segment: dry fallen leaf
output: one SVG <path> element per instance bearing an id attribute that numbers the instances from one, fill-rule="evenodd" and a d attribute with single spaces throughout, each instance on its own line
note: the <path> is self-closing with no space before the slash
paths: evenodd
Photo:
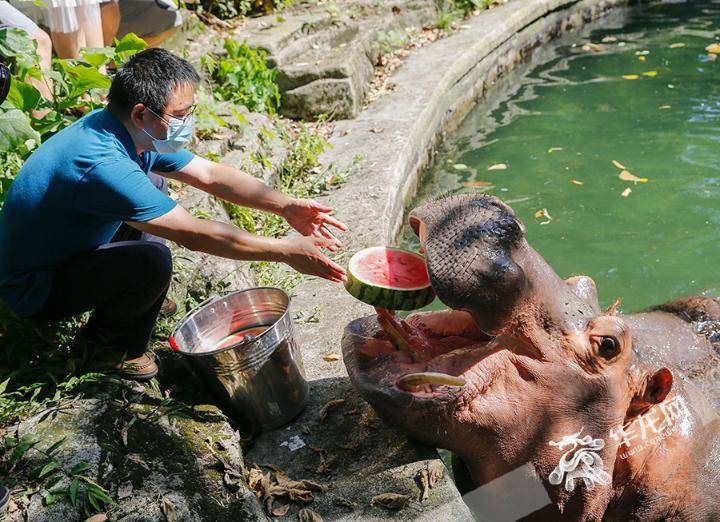
<path id="1" fill-rule="evenodd" d="M 438 480 L 443 477 L 445 470 L 444 466 L 439 461 L 431 461 L 424 469 L 420 470 L 416 476 L 416 479 L 420 486 L 421 490 L 420 500 L 421 502 L 425 500 L 429 497 L 429 490 L 434 487 Z"/>
<path id="2" fill-rule="evenodd" d="M 551 222 L 553 218 L 550 216 L 546 208 L 542 208 L 544 209 L 538 210 L 535 214 L 535 218 L 538 219 L 545 217 L 546 221 L 541 222 L 540 225 L 545 225 Z"/>
<path id="3" fill-rule="evenodd" d="M 552 147 L 548 149 L 548 153 L 551 153 L 564 150 L 564 148 L 562 147 Z"/>
<path id="4" fill-rule="evenodd" d="M 86 521 L 83 522 L 104 522 L 108 520 L 108 516 L 104 513 L 100 513 L 92 516 L 84 520 Z"/>
<path id="5" fill-rule="evenodd" d="M 335 399 L 337 400 L 332 400 L 325 404 L 320 411 L 319 418 L 320 422 L 324 422 L 329 414 L 329 413 L 333 411 L 344 404 L 345 404 L 346 400 L 344 399 Z"/>
<path id="6" fill-rule="evenodd" d="M 669 48 L 673 49 L 678 48 L 684 47 L 685 45 L 686 44 L 681 42 L 677 42 L 669 45 Z"/>
<path id="7" fill-rule="evenodd" d="M 626 197 L 628 197 L 632 191 L 633 190 L 629 187 L 627 187 L 621 194 L 621 196 Z"/>
<path id="8" fill-rule="evenodd" d="M 326 362 L 332 362 L 340 360 L 340 355 L 336 353 L 331 353 L 324 355 L 323 358 Z"/>
<path id="9" fill-rule="evenodd" d="M 613 165 L 618 168 L 622 170 L 624 170 L 627 168 L 624 166 L 616 160 L 612 160 Z"/>
<path id="10" fill-rule="evenodd" d="M 499 163 L 497 164 L 492 165 L 486 170 L 490 171 L 495 170 L 506 170 L 507 168 L 507 164 L 503 163 Z"/>
<path id="11" fill-rule="evenodd" d="M 648 178 L 640 178 L 632 174 L 626 170 L 622 170 L 618 176 L 620 180 L 633 182 L 636 184 L 639 182 L 645 183 L 648 182 Z"/>
<path id="12" fill-rule="evenodd" d="M 410 503 L 410 496 L 394 493 L 383 493 L 373 497 L 371 500 L 371 505 L 375 505 L 378 504 L 388 509 L 397 511 L 405 508 Z"/>
<path id="13" fill-rule="evenodd" d="M 573 179 L 571 179 L 570 182 L 575 185 L 580 186 L 582 186 L 584 183 L 581 181 Z"/>
<path id="14" fill-rule="evenodd" d="M 706 45 L 705 51 L 712 54 L 720 54 L 720 44 L 716 43 L 714 43 L 707 46 Z"/>
<path id="15" fill-rule="evenodd" d="M 494 185 L 494 183 L 486 181 L 466 181 L 461 184 L 465 187 L 474 187 L 478 188 L 482 187 L 486 187 Z"/>
<path id="16" fill-rule="evenodd" d="M 354 502 L 343 497 L 337 497 L 333 500 L 334 504 L 339 506 L 348 508 L 353 510 L 357 507 L 357 503 Z"/>
<path id="17" fill-rule="evenodd" d="M 654 77 L 658 75 L 657 71 L 653 70 L 649 71 L 646 71 L 642 73 L 645 76 L 650 77 Z"/>
<path id="18" fill-rule="evenodd" d="M 370 132 L 378 134 L 383 132 L 384 130 L 384 128 L 380 127 L 375 127 L 370 129 L 369 128 Z"/>
<path id="19" fill-rule="evenodd" d="M 635 80 L 639 78 L 639 75 L 635 74 L 625 74 L 627 75 L 622 75 L 622 78 L 628 80 Z"/>
<path id="20" fill-rule="evenodd" d="M 348 135 L 350 131 L 348 129 L 344 129 L 339 132 L 339 136 L 343 137 Z"/>
<path id="21" fill-rule="evenodd" d="M 160 505 L 162 513 L 163 513 L 167 521 L 168 522 L 177 522 L 177 516 L 174 505 L 171 500 L 167 497 L 163 497 Z"/>
<path id="22" fill-rule="evenodd" d="M 454 169 L 459 170 L 465 170 L 469 167 L 466 165 L 461 163 L 457 163 L 452 165 Z"/>
<path id="23" fill-rule="evenodd" d="M 299 511 L 297 515 L 298 519 L 298 522 L 323 522 L 323 518 L 319 514 L 312 510 L 308 508 L 304 508 Z"/>

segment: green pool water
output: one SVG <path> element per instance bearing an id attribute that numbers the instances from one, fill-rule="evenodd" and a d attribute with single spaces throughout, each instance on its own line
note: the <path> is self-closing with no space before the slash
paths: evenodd
<path id="1" fill-rule="evenodd" d="M 639 7 L 619 12 L 583 31 L 570 34 L 540 50 L 498 84 L 493 98 L 479 104 L 447 142 L 426 174 L 413 206 L 442 192 L 481 191 L 503 198 L 526 225 L 528 241 L 562 277 L 583 273 L 595 278 L 603 307 L 621 295 L 626 312 L 676 297 L 718 288 L 717 264 L 720 259 L 720 62 L 705 52 L 705 47 L 720 40 L 720 2 L 699 1 Z M 613 159 L 644 182 L 622 181 Z M 400 241 L 415 249 L 416 240 L 406 228 Z M 493 183 L 486 187 L 466 187 L 473 182 Z M 587 47 L 588 43 L 603 45 L 601 52 Z M 488 170 L 499 163 L 507 166 L 506 170 Z M 551 218 L 535 217 L 544 208 Z M 638 79 L 625 79 L 622 75 L 638 75 Z"/>

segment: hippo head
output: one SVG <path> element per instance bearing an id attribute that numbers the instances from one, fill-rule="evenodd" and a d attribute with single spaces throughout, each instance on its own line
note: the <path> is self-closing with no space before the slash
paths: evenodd
<path id="1" fill-rule="evenodd" d="M 344 358 L 351 380 L 381 417 L 405 433 L 428 444 L 453 451 L 465 462 L 476 485 L 483 484 L 530 462 L 545 484 L 563 452 L 549 443 L 578 432 L 605 440 L 605 446 L 597 451 L 609 475 L 613 475 L 618 447 L 610 432 L 665 398 L 672 385 L 672 374 L 665 368 L 643 367 L 633 353 L 631 330 L 613 308 L 601 312 L 593 280 L 585 276 L 562 280 L 524 238 L 524 228 L 507 205 L 492 196 L 464 194 L 447 197 L 426 204 L 411 213 L 410 223 L 423 242 L 430 281 L 439 299 L 449 307 L 448 311 L 417 314 L 406 320 L 408 333 L 430 345 L 429 356 L 419 361 L 398 350 L 372 316 L 349 324 L 343 342 Z M 589 512 L 588 497 L 601 504 L 611 496 L 611 481 L 600 481 L 590 494 L 581 484 L 573 494 L 560 487 L 547 488 L 564 512 Z M 461 378 L 467 383 L 462 387 L 438 384 L 437 373 Z M 434 372 L 435 380 L 403 379 L 403 375 Z M 576 508 L 572 507 L 577 496 L 582 497 Z"/>

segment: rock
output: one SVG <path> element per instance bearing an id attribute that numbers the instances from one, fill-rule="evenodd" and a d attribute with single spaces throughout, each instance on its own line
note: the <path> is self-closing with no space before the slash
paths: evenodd
<path id="1" fill-rule="evenodd" d="M 112 381 L 95 390 L 95 398 L 76 400 L 72 409 L 44 420 L 38 415 L 11 429 L 18 429 L 20 435 L 34 432 L 41 440 L 42 449 L 63 437 L 68 438 L 55 455 L 65 470 L 82 461 L 91 465 L 86 475 L 107 489 L 116 504 L 108 507 L 107 515 L 113 520 L 170 520 L 174 516 L 177 521 L 223 520 L 265 521 L 261 506 L 244 482 L 237 482 L 235 492 L 228 491 L 223 482 L 223 462 L 239 470 L 244 464 L 238 433 L 232 428 L 224 414 L 199 389 L 187 389 L 180 393 L 192 406 L 180 415 L 164 415 L 158 406 L 163 397 L 150 388 L 121 381 Z M 58 521 L 82 520 L 78 512 L 66 502 L 60 500 L 48 507 L 42 504 L 40 494 L 32 495 L 28 511 L 29 520 Z M 13 522 L 22 520 L 21 511 L 15 511 L 8 519 Z M 127 447 L 119 433 L 127 428 Z M 64 479 L 56 487 L 67 488 L 69 479 Z M 208 439 L 222 441 L 222 445 L 208 445 Z"/>

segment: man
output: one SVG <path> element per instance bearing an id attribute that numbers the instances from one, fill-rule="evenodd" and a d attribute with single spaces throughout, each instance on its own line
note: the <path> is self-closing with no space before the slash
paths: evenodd
<path id="1" fill-rule="evenodd" d="M 348 229 L 329 214 L 333 209 L 309 200 L 287 197 L 245 173 L 193 155 L 182 148 L 192 136 L 193 86 L 200 78 L 190 64 L 165 50 L 156 48 L 140 52 L 119 69 L 110 87 L 108 108 L 94 111 L 43 143 L 26 162 L 13 183 L 0 216 L 0 297 L 20 316 L 51 320 L 94 310 L 82 333 L 83 337 L 112 351 L 123 376 L 147 381 L 157 373 L 156 362 L 145 352 L 171 280 L 172 266 L 170 252 L 160 238 L 168 239 L 188 248 L 236 260 L 263 260 L 283 262 L 299 271 L 338 282 L 346 280 L 345 270 L 327 257 L 321 249 L 334 250 L 342 246 L 328 228 Z M 164 178 L 171 178 L 201 189 L 219 198 L 283 216 L 303 236 L 281 239 L 255 236 L 227 223 L 195 218 L 163 193 Z"/>

